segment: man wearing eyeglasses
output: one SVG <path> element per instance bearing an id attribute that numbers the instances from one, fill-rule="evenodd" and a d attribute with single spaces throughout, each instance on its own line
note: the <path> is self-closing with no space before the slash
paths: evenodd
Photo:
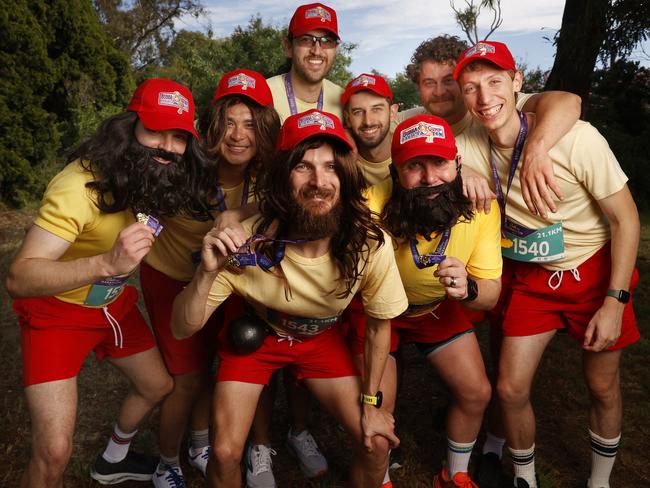
<path id="1" fill-rule="evenodd" d="M 275 107 L 283 123 L 288 116 L 312 109 L 324 110 L 342 118 L 340 99 L 344 89 L 325 78 L 333 66 L 339 42 L 337 16 L 334 9 L 319 3 L 298 6 L 290 22 L 288 35 L 283 41 L 283 47 L 291 65 L 288 72 L 268 79 L 268 83 L 272 93 Z"/>

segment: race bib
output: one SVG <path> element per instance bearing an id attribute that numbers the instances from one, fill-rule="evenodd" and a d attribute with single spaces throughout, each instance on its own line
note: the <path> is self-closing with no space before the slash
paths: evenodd
<path id="1" fill-rule="evenodd" d="M 327 330 L 338 322 L 340 316 L 335 316 L 320 318 L 310 318 L 293 316 L 275 311 L 267 308 L 267 318 L 270 323 L 283 331 L 296 337 L 305 337 L 314 336 Z"/>
<path id="2" fill-rule="evenodd" d="M 564 247 L 563 228 L 561 223 L 557 223 L 540 229 L 529 229 L 511 220 L 506 217 L 502 231 L 502 255 L 510 259 L 525 262 L 534 262 L 538 263 L 559 261 L 565 257 Z"/>
<path id="3" fill-rule="evenodd" d="M 97 307 L 106 305 L 112 301 L 120 294 L 129 278 L 130 278 L 130 274 L 125 276 L 113 277 L 100 280 L 94 283 L 91 287 L 84 303 L 84 305 Z"/>

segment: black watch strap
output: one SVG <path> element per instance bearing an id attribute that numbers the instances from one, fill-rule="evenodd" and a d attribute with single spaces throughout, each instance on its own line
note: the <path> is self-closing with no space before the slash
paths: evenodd
<path id="1" fill-rule="evenodd" d="M 467 279 L 467 296 L 461 301 L 466 302 L 475 301 L 478 296 L 478 286 L 476 281 L 469 276 Z"/>
<path id="2" fill-rule="evenodd" d="M 612 297 L 616 299 L 621 303 L 626 304 L 629 302 L 630 298 L 630 294 L 629 292 L 624 290 L 608 289 L 606 293 L 606 296 L 608 296 Z"/>

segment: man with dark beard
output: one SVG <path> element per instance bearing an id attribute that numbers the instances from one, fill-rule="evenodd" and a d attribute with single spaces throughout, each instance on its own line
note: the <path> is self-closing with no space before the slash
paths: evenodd
<path id="1" fill-rule="evenodd" d="M 392 178 L 369 189 L 369 207 L 381 215 L 382 222 L 396 240 L 395 257 L 409 302 L 407 311 L 392 322 L 391 352 L 396 351 L 400 341 L 413 342 L 450 389 L 451 397 L 447 420 L 448 449 L 446 466 L 435 478 L 434 487 L 476 487 L 468 474 L 468 463 L 491 392 L 478 344 L 471 325 L 460 306 L 476 310 L 490 310 L 499 296 L 501 268 L 499 210 L 495 205 L 489 214 L 472 211 L 470 201 L 463 195 L 459 161 L 453 135 L 449 126 L 442 118 L 421 114 L 399 124 L 392 138 Z M 363 360 L 364 327 L 362 317 L 352 317 L 351 349 L 358 364 Z M 379 389 L 386 392 L 394 392 L 396 379 L 394 360 L 390 359 Z M 384 394 L 384 400 L 391 411 L 394 407 L 394 398 Z"/>
<path id="2" fill-rule="evenodd" d="M 199 218 L 207 218 L 200 178 L 206 167 L 193 125 L 194 106 L 191 94 L 184 86 L 169 80 L 151 79 L 139 86 L 133 96 L 126 112 L 106 119 L 94 135 L 80 145 L 72 154 L 67 165 L 48 185 L 37 217 L 9 270 L 6 283 L 21 325 L 23 376 L 32 429 L 32 450 L 30 462 L 21 482 L 22 487 L 62 487 L 65 468 L 71 455 L 77 404 L 76 378 L 86 356 L 93 349 L 99 359 L 105 357 L 129 378 L 132 388 L 123 403 L 109 445 L 97 458 L 90 476 L 104 484 L 151 479 L 157 459 L 130 451 L 129 447 L 139 423 L 171 389 L 172 381 L 165 368 L 151 332 L 136 306 L 137 292 L 125 282 L 151 247 L 160 229 L 156 217 L 183 213 Z"/>
<path id="3" fill-rule="evenodd" d="M 338 118 L 332 114 L 313 110 L 287 118 L 278 141 L 279 156 L 265 171 L 259 184 L 261 215 L 244 222 L 244 232 L 239 228 L 213 229 L 204 239 L 201 263 L 192 281 L 175 299 L 171 326 L 178 338 L 190 336 L 201 328 L 217 307 L 234 292 L 246 300 L 249 314 L 262 321 L 268 333 L 258 349 L 248 354 L 238 354 L 225 339 L 219 346 L 220 362 L 213 405 L 215 433 L 208 471 L 211 486 L 239 487 L 241 482 L 240 461 L 260 393 L 274 371 L 286 366 L 337 419 L 351 435 L 354 453 L 349 481 L 352 487 L 379 487 L 386 468 L 388 448 L 399 443 L 393 432 L 393 417 L 381 405 L 381 395 L 378 388 L 388 354 L 391 319 L 405 310 L 407 303 L 395 264 L 391 241 L 374 222 L 362 196 L 363 178 L 355 163 L 353 151 Z M 368 321 L 364 378 L 361 382 L 338 325 L 342 313 L 356 292 L 361 294 Z M 242 266 L 242 274 L 224 271 L 225 264 Z"/>

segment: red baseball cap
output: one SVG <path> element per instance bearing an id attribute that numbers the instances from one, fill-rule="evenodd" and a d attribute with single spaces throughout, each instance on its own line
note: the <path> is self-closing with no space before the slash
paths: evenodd
<path id="1" fill-rule="evenodd" d="M 273 98 L 269 87 L 264 76 L 255 71 L 244 69 L 237 69 L 224 74 L 221 78 L 212 100 L 212 104 L 224 96 L 233 95 L 240 95 L 248 97 L 263 107 L 273 104 Z"/>
<path id="2" fill-rule="evenodd" d="M 178 83 L 168 79 L 154 78 L 145 81 L 138 86 L 129 103 L 127 111 L 136 112 L 140 120 L 145 127 L 154 131 L 177 129 L 184 130 L 191 133 L 198 141 L 199 137 L 194 127 L 194 119 L 195 107 L 192 95 L 189 89 Z"/>
<path id="3" fill-rule="evenodd" d="M 480 41 L 480 42 L 464 51 L 459 58 L 453 73 L 453 79 L 458 80 L 461 70 L 467 65 L 478 60 L 488 61 L 505 70 L 517 70 L 513 56 L 506 45 L 500 42 L 486 41 Z"/>
<path id="4" fill-rule="evenodd" d="M 392 161 L 397 167 L 415 157 L 422 156 L 436 156 L 448 160 L 452 160 L 456 157 L 457 149 L 454 137 L 450 127 L 446 121 L 442 118 L 426 114 L 421 114 L 408 119 L 400 123 L 394 131 L 391 148 Z"/>
<path id="5" fill-rule="evenodd" d="M 353 146 L 348 139 L 345 131 L 340 120 L 336 115 L 326 112 L 319 111 L 314 108 L 305 112 L 293 115 L 287 118 L 283 124 L 280 131 L 277 147 L 278 150 L 283 151 L 289 150 L 301 142 L 310 137 L 323 136 L 330 137 L 341 141 L 352 150 Z"/>
<path id="6" fill-rule="evenodd" d="M 335 10 L 321 3 L 314 3 L 312 4 L 302 5 L 297 8 L 291 19 L 289 26 L 289 33 L 294 36 L 300 36 L 308 32 L 321 29 L 329 31 L 339 38 L 338 30 L 337 17 Z"/>
<path id="7" fill-rule="evenodd" d="M 371 91 L 380 96 L 388 98 L 393 102 L 393 96 L 390 87 L 386 81 L 382 76 L 364 73 L 351 80 L 346 86 L 345 90 L 341 97 L 341 103 L 344 107 L 352 95 L 360 91 L 366 90 Z"/>

